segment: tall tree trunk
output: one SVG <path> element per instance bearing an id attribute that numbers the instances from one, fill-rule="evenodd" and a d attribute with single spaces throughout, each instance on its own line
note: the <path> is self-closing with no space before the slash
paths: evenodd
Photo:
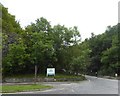
<path id="1" fill-rule="evenodd" d="M 36 85 L 37 79 L 37 65 L 35 65 L 35 78 L 34 82 Z"/>

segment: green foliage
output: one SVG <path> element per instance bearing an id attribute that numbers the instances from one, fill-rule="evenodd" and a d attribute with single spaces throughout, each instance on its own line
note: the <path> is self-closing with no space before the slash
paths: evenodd
<path id="1" fill-rule="evenodd" d="M 10 69 L 13 68 L 10 66 L 14 66 L 14 65 L 16 61 L 14 61 L 15 58 L 19 61 L 21 62 L 17 62 L 15 66 L 19 63 L 20 64 L 21 64 L 24 62 L 20 60 L 24 58 L 25 57 L 20 56 L 22 55 L 22 52 L 21 51 L 25 50 L 23 49 L 19 39 L 21 37 L 20 34 L 21 32 L 22 34 L 22 29 L 17 21 L 15 21 L 15 16 L 12 15 L 8 13 L 8 12 L 7 8 L 6 8 L 1 5 L 0 6 L 2 6 L 2 45 L 3 43 L 2 48 L 2 53 L 3 69 L 3 74 L 9 74 L 14 73 L 9 71 L 15 71 Z M 19 51 L 20 49 L 20 53 Z M 16 53 L 16 57 L 15 55 Z"/>
<path id="2" fill-rule="evenodd" d="M 26 48 L 25 44 L 24 46 L 23 44 L 20 40 L 19 43 L 18 41 L 16 45 L 16 43 L 12 44 L 9 44 L 9 48 L 8 52 L 9 52 L 6 57 L 3 58 L 3 66 L 4 70 L 3 68 L 3 73 L 8 74 L 8 75 L 11 74 L 16 73 L 16 74 L 22 71 L 23 68 L 25 67 L 24 62 L 26 59 L 27 58 L 29 57 L 29 54 L 26 54 L 25 50 Z M 8 72 L 10 73 L 5 73 Z"/>
<path id="3" fill-rule="evenodd" d="M 105 33 L 102 34 L 97 36 L 93 35 L 95 36 L 92 35 L 91 39 L 89 41 L 90 47 L 92 51 L 90 55 L 91 61 L 91 63 L 88 69 L 89 71 L 90 74 L 91 69 L 94 74 L 97 70 L 98 71 L 100 75 L 114 75 L 116 73 L 120 74 L 119 73 L 119 66 L 120 66 L 118 62 L 119 62 L 118 55 L 119 43 L 118 36 L 117 31 L 118 33 L 118 25 L 115 26 L 111 27 L 112 26 L 108 26 L 107 31 L 106 29 Z"/>
<path id="4" fill-rule="evenodd" d="M 19 74 L 27 73 L 32 74 L 34 73 L 34 67 L 37 63 L 38 67 L 38 73 L 46 73 L 46 68 L 49 67 L 55 67 L 57 73 L 68 73 L 66 74 L 73 73 L 71 74 L 78 73 L 83 73 L 93 74 L 97 71 L 102 75 L 112 75 L 116 73 L 120 74 L 120 66 L 119 62 L 120 62 L 118 55 L 119 51 L 119 43 L 120 45 L 119 34 L 116 33 L 119 31 L 119 24 L 112 27 L 108 26 L 107 30 L 102 34 L 98 35 L 91 33 L 91 38 L 81 42 L 81 35 L 76 26 L 69 28 L 68 28 L 63 25 L 56 25 L 52 27 L 49 21 L 46 19 L 42 17 L 36 20 L 35 23 L 32 23 L 29 25 L 23 30 L 20 26 L 19 22 L 16 21 L 14 16 L 8 13 L 8 9 L 1 5 L 0 6 L 2 6 L 2 11 L 3 15 L 1 19 L 0 20 L 2 20 L 2 45 L 2 49 L 3 73 L 4 76 L 8 75 Z"/>
<path id="5" fill-rule="evenodd" d="M 76 56 L 74 55 L 72 59 L 72 69 L 77 73 L 85 73 L 86 72 L 86 68 L 88 67 L 90 63 L 89 64 L 90 60 L 89 56 L 91 51 L 89 48 L 88 42 L 85 42 L 81 43 L 78 47 L 78 45 L 74 47 L 79 48 L 77 50 L 75 49 L 72 50 L 76 51 L 77 56 L 76 54 Z"/>
<path id="6" fill-rule="evenodd" d="M 115 74 L 115 73 L 119 73 L 117 71 L 119 70 L 117 70 L 120 65 L 118 63 L 118 40 L 117 36 L 118 38 L 117 33 L 113 38 L 112 45 L 113 46 L 108 49 L 104 51 L 103 50 L 103 54 L 101 60 L 101 61 L 104 65 L 105 69 L 109 70 L 109 68 L 111 72 Z"/>

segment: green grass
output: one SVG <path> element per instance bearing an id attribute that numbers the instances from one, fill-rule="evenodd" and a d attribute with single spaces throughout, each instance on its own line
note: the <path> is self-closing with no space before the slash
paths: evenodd
<path id="1" fill-rule="evenodd" d="M 6 76 L 6 78 L 34 78 L 36 76 L 33 74 L 22 74 L 18 75 L 19 74 L 16 75 Z M 42 78 L 46 77 L 46 75 L 42 74 L 37 74 L 37 77 L 41 77 Z"/>
<path id="2" fill-rule="evenodd" d="M 0 94 L 2 91 L 2 86 L 0 84 Z"/>
<path id="3" fill-rule="evenodd" d="M 34 74 L 23 74 L 17 75 L 19 74 L 16 75 L 6 76 L 6 78 L 34 78 Z"/>
<path id="4" fill-rule="evenodd" d="M 53 78 L 53 77 L 57 79 L 58 77 L 58 79 L 61 78 L 78 78 L 83 76 L 71 75 L 61 74 L 57 74 L 54 76 L 48 76 L 48 79 L 49 78 Z M 34 74 L 26 74 L 24 75 L 17 75 L 11 76 L 7 76 L 7 78 L 34 78 Z M 37 77 L 39 78 L 43 78 L 47 77 L 46 75 L 42 74 L 38 74 Z"/>
<path id="5" fill-rule="evenodd" d="M 78 81 L 82 81 L 87 79 L 85 77 L 80 75 L 81 76 L 75 75 L 69 75 L 61 74 L 57 74 L 54 76 L 49 76 L 46 78 L 52 78 L 57 79 L 55 80 L 59 82 L 66 81 L 75 81 L 73 82 Z"/>
<path id="6" fill-rule="evenodd" d="M 48 76 L 48 78 L 53 78 L 53 77 L 57 79 L 64 78 L 80 78 L 84 76 L 78 75 L 80 76 L 76 75 L 69 75 L 61 74 L 57 74 L 54 76 Z"/>
<path id="7" fill-rule="evenodd" d="M 47 78 L 53 78 L 57 80 L 55 81 L 80 81 L 85 80 L 85 77 L 80 75 L 78 76 L 79 75 L 75 75 L 67 74 L 69 75 L 65 74 L 57 74 L 54 76 L 47 76 L 44 74 L 37 74 L 37 78 L 44 78 L 42 79 Z M 29 78 L 27 79 L 32 78 L 34 78 L 34 74 L 27 74 L 23 75 L 17 75 L 6 77 L 9 78 L 19 78 L 17 79 L 22 78 Z"/>
<path id="8" fill-rule="evenodd" d="M 31 84 L 33 85 L 3 85 L 2 88 L 2 93 L 11 93 L 18 92 L 31 91 L 37 91 L 45 89 L 52 88 L 52 86 L 48 86 L 37 84 L 39 85 L 35 84 Z"/>
<path id="9" fill-rule="evenodd" d="M 57 79 L 62 78 L 81 78 L 81 76 L 73 75 L 67 75 L 57 74 L 55 77 L 56 79 L 59 78 Z"/>

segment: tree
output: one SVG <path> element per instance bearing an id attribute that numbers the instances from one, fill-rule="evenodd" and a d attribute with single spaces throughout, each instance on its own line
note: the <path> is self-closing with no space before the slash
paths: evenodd
<path id="1" fill-rule="evenodd" d="M 13 60 L 13 59 L 14 57 L 15 60 L 14 56 L 12 55 L 12 52 L 14 53 L 14 55 L 17 54 L 13 52 L 13 51 L 18 50 L 19 50 L 19 47 L 23 48 L 21 46 L 21 45 L 16 46 L 19 41 L 19 38 L 21 38 L 22 29 L 19 24 L 19 22 L 15 21 L 15 16 L 12 15 L 8 13 L 8 9 L 6 8 L 2 5 L 0 5 L 2 13 L 2 18 L 0 20 L 2 19 L 2 58 L 3 64 L 2 69 L 4 70 L 3 73 L 4 75 L 4 73 L 7 74 L 8 72 L 8 75 L 10 70 L 12 71 L 10 66 L 12 66 L 12 62 L 14 62 L 13 67 L 14 65 L 16 61 L 15 62 L 11 60 Z M 19 64 L 21 64 L 21 62 L 23 62 L 22 60 Z M 10 72 L 11 75 L 13 72 Z M 23 59 L 22 57 L 19 58 Z M 21 48 L 20 50 L 22 50 Z M 18 58 L 17 56 L 16 58 Z M 15 64 L 17 65 L 17 64 L 19 63 Z M 13 57 L 12 59 L 12 57 L 13 56 Z"/>
<path id="2" fill-rule="evenodd" d="M 26 47 L 21 40 L 20 38 L 17 43 L 11 44 L 9 44 L 9 48 L 8 52 L 9 52 L 5 58 L 4 56 L 3 63 L 3 73 L 6 75 L 10 75 L 16 73 L 14 74 L 22 73 L 22 71 L 25 67 L 25 63 L 24 62 L 29 55 L 28 53 L 27 55 L 25 51 Z"/>
<path id="3" fill-rule="evenodd" d="M 50 23 L 44 18 L 43 17 L 39 19 L 37 19 L 35 23 L 31 23 L 31 25 L 27 26 L 25 30 L 24 36 L 25 42 L 27 44 L 28 49 L 28 53 L 32 52 L 30 53 L 32 54 L 31 57 L 33 62 L 32 63 L 36 65 L 36 63 L 39 67 L 40 69 L 40 67 L 42 68 L 38 71 L 42 71 L 40 72 L 45 73 L 46 69 L 46 68 L 49 64 L 51 60 L 54 56 L 53 57 L 54 52 L 53 47 L 53 43 L 51 30 L 52 30 Z M 26 42 L 27 41 L 29 40 L 29 42 Z"/>
<path id="4" fill-rule="evenodd" d="M 86 68 L 89 66 L 90 62 L 89 64 L 90 60 L 90 57 L 89 57 L 91 50 L 89 48 L 88 42 L 82 42 L 82 43 L 77 46 L 79 47 L 75 46 L 78 48 L 77 52 L 74 48 L 74 51 L 76 51 L 78 55 L 76 57 L 74 53 L 73 55 L 72 62 L 71 61 L 72 67 L 71 67 L 74 73 L 75 71 L 78 75 L 78 73 L 85 74 L 86 72 Z"/>
<path id="5" fill-rule="evenodd" d="M 46 19 L 42 17 L 36 20 L 35 23 L 32 23 L 29 25 L 23 30 L 20 26 L 19 22 L 15 21 L 15 16 L 8 13 L 8 9 L 1 5 L 2 9 L 0 6 L 0 10 L 1 10 L 3 14 L 2 18 L 0 18 L 0 21 L 2 21 L 2 25 L 0 23 L 0 26 L 2 26 L 2 37 L 2 50 L 3 72 L 5 75 L 8 74 L 23 74 L 21 73 L 32 74 L 35 70 L 35 65 L 37 65 L 36 70 L 38 67 L 38 70 L 34 73 L 46 73 L 46 68 L 49 67 L 55 67 L 58 74 L 64 71 L 65 69 L 68 74 L 71 72 L 75 73 L 87 73 L 85 72 L 86 70 L 88 74 L 91 74 L 91 71 L 94 75 L 97 70 L 99 74 L 104 75 L 114 75 L 110 73 L 116 73 L 120 74 L 120 63 L 119 65 L 120 60 L 118 59 L 120 59 L 118 55 L 120 47 L 119 46 L 120 42 L 119 37 L 119 24 L 114 26 L 108 26 L 106 30 L 103 34 L 96 35 L 93 33 L 91 33 L 91 38 L 81 42 L 81 35 L 76 26 L 69 28 L 68 28 L 63 25 L 56 25 L 52 27 L 49 21 Z"/>
<path id="6" fill-rule="evenodd" d="M 104 70 L 103 74 L 107 75 L 105 74 L 107 74 L 111 75 L 108 73 L 112 73 L 110 74 L 114 76 L 115 73 L 119 74 L 118 71 L 118 69 L 120 66 L 118 63 L 118 37 L 116 34 L 113 38 L 112 45 L 113 46 L 109 48 L 105 51 L 103 51 L 103 55 L 102 56 L 101 61 L 104 65 L 103 66 Z"/>

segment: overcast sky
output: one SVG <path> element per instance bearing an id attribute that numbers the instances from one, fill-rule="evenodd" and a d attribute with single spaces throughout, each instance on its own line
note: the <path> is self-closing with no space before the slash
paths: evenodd
<path id="1" fill-rule="evenodd" d="M 116 25 L 118 22 L 118 1 L 120 0 L 0 0 L 0 1 L 4 6 L 8 8 L 9 13 L 16 16 L 16 20 L 20 21 L 20 23 L 22 27 L 26 26 L 32 22 L 33 22 L 38 18 L 43 17 L 50 21 L 52 25 L 60 24 L 65 26 L 68 27 L 78 26 L 78 28 L 82 37 L 82 40 L 86 39 L 84 38 L 88 38 L 91 36 L 91 32 L 92 32 L 97 35 L 103 33 L 108 25 Z"/>

